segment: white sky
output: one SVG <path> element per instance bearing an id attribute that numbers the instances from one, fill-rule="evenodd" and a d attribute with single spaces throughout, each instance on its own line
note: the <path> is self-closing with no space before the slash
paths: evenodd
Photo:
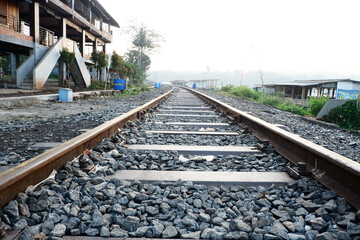
<path id="1" fill-rule="evenodd" d="M 128 1 L 100 0 L 105 9 L 117 20 L 121 27 L 126 27 L 132 21 L 143 23 L 156 30 L 163 36 L 166 42 L 162 43 L 162 48 L 158 54 L 151 56 L 152 62 L 151 71 L 169 70 L 180 71 L 184 70 L 199 71 L 206 71 L 208 65 L 211 71 L 258 70 L 257 55 L 263 71 L 288 72 L 318 72 L 349 73 L 360 74 L 360 15 L 359 11 L 360 1 L 302 0 L 173 0 L 132 0 Z M 129 46 L 129 37 L 117 30 L 114 34 L 114 43 L 111 47 L 122 55 Z"/>

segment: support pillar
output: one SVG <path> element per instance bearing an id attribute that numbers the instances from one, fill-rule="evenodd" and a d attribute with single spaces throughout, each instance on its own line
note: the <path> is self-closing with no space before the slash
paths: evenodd
<path id="1" fill-rule="evenodd" d="M 34 4 L 29 6 L 31 6 L 31 23 L 32 21 L 31 35 L 33 38 L 35 43 L 39 43 L 40 41 L 40 23 L 39 6 L 39 2 L 34 2 Z"/>
<path id="2" fill-rule="evenodd" d="M 301 94 L 301 105 L 303 105 L 303 102 L 305 93 L 305 89 L 303 86 Z"/>
<path id="3" fill-rule="evenodd" d="M 66 22 L 67 20 L 66 18 L 62 18 L 62 27 L 61 25 L 62 32 L 61 30 L 62 36 L 65 42 L 67 36 L 67 32 L 66 28 L 67 24 Z"/>
<path id="4" fill-rule="evenodd" d="M 66 65 L 60 58 L 58 62 L 58 83 L 59 87 L 64 87 L 64 82 L 66 78 Z M 60 27 L 59 25 L 60 33 L 60 37 L 63 37 L 63 43 L 67 42 L 66 41 L 66 18 L 62 18 L 60 22 Z"/>
<path id="5" fill-rule="evenodd" d="M 59 87 L 64 87 L 64 81 L 66 78 L 66 65 L 61 59 L 61 57 L 58 62 L 58 83 Z"/>
<path id="6" fill-rule="evenodd" d="M 11 75 L 13 79 L 16 78 L 17 61 L 17 55 L 13 53 L 10 54 L 11 58 Z"/>
<path id="7" fill-rule="evenodd" d="M 80 50 L 82 57 L 85 57 L 85 52 L 86 36 L 86 31 L 84 30 L 82 30 L 82 36 L 80 46 Z"/>
<path id="8" fill-rule="evenodd" d="M 292 98 L 294 97 L 294 87 L 292 87 L 291 99 Z"/>

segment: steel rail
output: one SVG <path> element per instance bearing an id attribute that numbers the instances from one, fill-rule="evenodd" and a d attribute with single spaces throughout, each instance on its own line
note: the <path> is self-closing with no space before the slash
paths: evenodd
<path id="1" fill-rule="evenodd" d="M 125 125 L 127 121 L 139 118 L 146 112 L 160 103 L 173 93 L 173 88 L 170 91 L 157 98 L 122 115 L 104 123 L 101 125 L 63 143 L 58 146 L 20 164 L 0 174 L 0 210 L 17 195 L 16 194 L 24 190 L 30 185 L 34 185 L 47 178 L 54 169 L 58 170 L 68 162 L 78 156 L 86 149 L 91 149 L 98 145 L 104 138 L 108 138 L 115 135 L 119 129 Z"/>
<path id="2" fill-rule="evenodd" d="M 275 150 L 290 161 L 296 165 L 300 162 L 306 162 L 308 170 L 312 172 L 313 177 L 328 188 L 334 191 L 340 196 L 345 198 L 355 208 L 360 209 L 360 164 L 350 159 L 307 140 L 271 124 L 219 101 L 195 90 L 187 89 L 224 113 L 231 119 L 239 123 L 248 127 L 255 136 L 262 140 L 268 140 Z"/>

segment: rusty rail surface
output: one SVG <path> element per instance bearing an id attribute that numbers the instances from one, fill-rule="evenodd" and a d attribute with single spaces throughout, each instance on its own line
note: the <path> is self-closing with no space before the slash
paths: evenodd
<path id="1" fill-rule="evenodd" d="M 352 160 L 309 141 L 296 135 L 248 114 L 210 97 L 191 89 L 188 89 L 202 99 L 218 109 L 232 119 L 243 125 L 247 126 L 255 136 L 262 140 L 268 140 L 275 150 L 290 161 L 296 165 L 300 162 L 306 162 L 308 171 L 311 171 L 313 177 L 328 188 L 334 191 L 340 196 L 345 198 L 355 208 L 360 209 L 360 164 Z"/>
<path id="2" fill-rule="evenodd" d="M 45 152 L 23 163 L 0 174 L 0 210 L 17 195 L 16 194 L 26 189 L 30 185 L 34 185 L 47 178 L 54 169 L 58 170 L 68 162 L 78 156 L 86 149 L 91 149 L 98 145 L 104 138 L 108 138 L 116 134 L 119 128 L 123 127 L 127 121 L 139 118 L 146 112 L 160 103 L 173 93 L 173 89 L 157 98 L 122 115 L 104 123 L 95 128 L 65 142 L 56 147 Z"/>

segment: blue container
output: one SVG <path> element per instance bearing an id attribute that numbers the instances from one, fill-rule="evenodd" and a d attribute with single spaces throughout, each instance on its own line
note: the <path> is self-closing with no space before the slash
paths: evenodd
<path id="1" fill-rule="evenodd" d="M 159 83 L 155 83 L 155 88 L 159 88 Z"/>
<path id="2" fill-rule="evenodd" d="M 159 83 L 159 88 L 161 88 L 161 83 Z"/>
<path id="3" fill-rule="evenodd" d="M 73 100 L 73 90 L 68 88 L 61 88 L 63 89 L 59 89 L 59 101 L 62 102 L 72 102 Z"/>
<path id="4" fill-rule="evenodd" d="M 114 90 L 125 90 L 126 88 L 126 80 L 124 79 L 114 79 Z"/>
<path id="5" fill-rule="evenodd" d="M 193 84 L 192 88 L 195 89 L 196 89 L 196 83 L 193 83 Z"/>

